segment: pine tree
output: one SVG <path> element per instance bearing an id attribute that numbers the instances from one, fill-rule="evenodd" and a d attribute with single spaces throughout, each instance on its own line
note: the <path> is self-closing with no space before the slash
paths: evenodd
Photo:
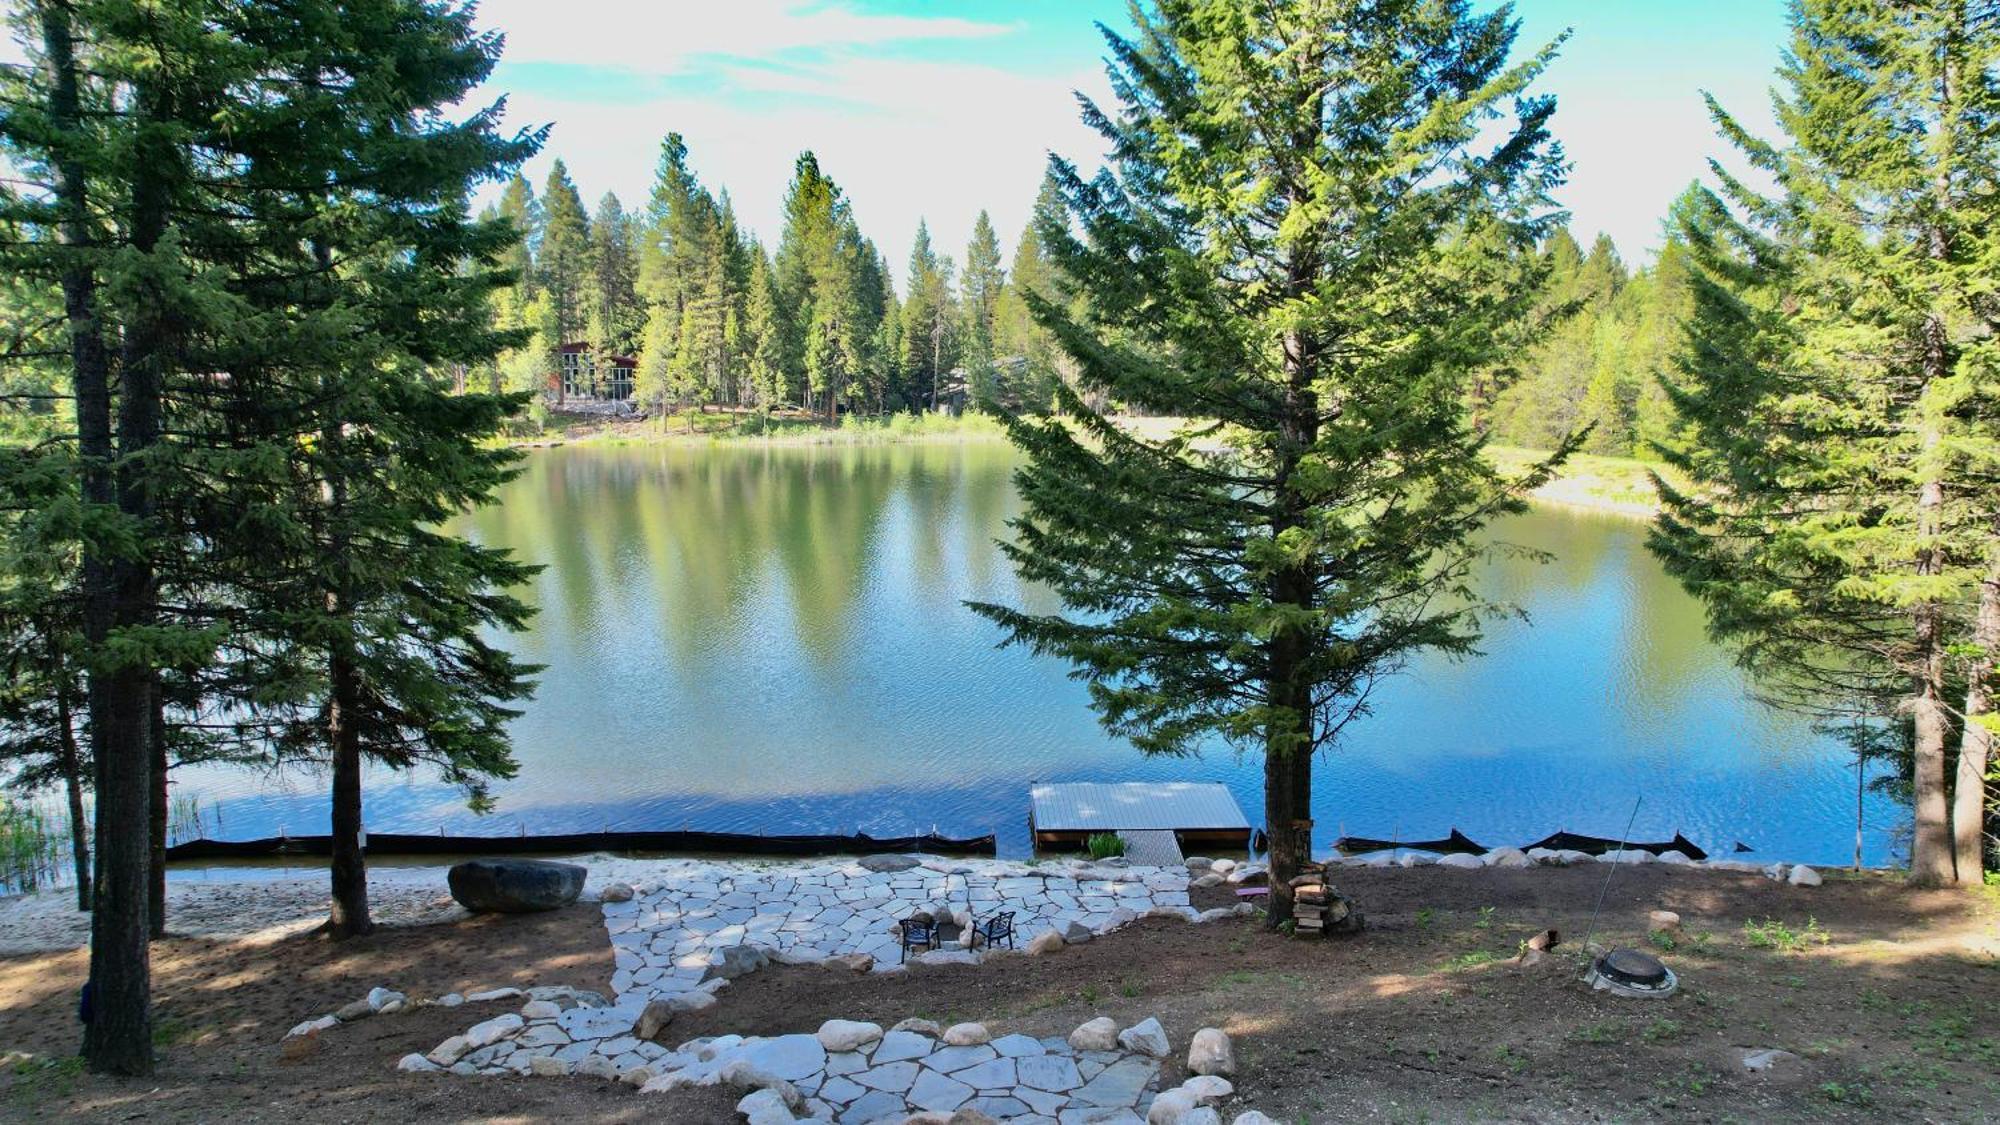
<path id="1" fill-rule="evenodd" d="M 1072 661 L 1106 727 L 1150 753 L 1193 753 L 1213 740 L 1263 751 L 1274 927 L 1287 922 L 1310 809 L 1311 758 L 1367 707 L 1372 687 L 1418 651 L 1469 652 L 1488 609 L 1467 578 L 1484 551 L 1473 536 L 1548 470 L 1503 480 L 1484 460 L 1463 406 L 1469 378 L 1517 345 L 1536 280 L 1529 272 L 1560 163 L 1545 129 L 1554 103 L 1527 90 L 1551 52 L 1508 66 L 1515 28 L 1507 11 L 1476 16 L 1467 0 L 1388 8 L 1358 0 L 1170 0 L 1138 15 L 1134 41 L 1108 34 L 1118 111 L 1085 110 L 1114 152 L 1115 170 L 1086 181 L 1060 160 L 1052 164 L 1082 234 L 1048 223 L 1039 232 L 1066 279 L 1090 300 L 1083 315 L 1032 297 L 1034 313 L 1079 365 L 1079 381 L 1141 411 L 1197 420 L 1164 440 L 1130 433 L 1088 411 L 1077 393 L 1060 394 L 1071 420 L 1009 422 L 1029 461 L 1017 475 L 1026 508 L 1008 550 L 1025 579 L 1056 591 L 1070 615 L 977 605 L 1016 641 Z M 1491 148 L 1478 143 L 1510 104 L 1517 112 Z"/>
<path id="2" fill-rule="evenodd" d="M 1052 401 L 1063 358 L 1047 332 L 1035 322 L 1027 300 L 1030 294 L 1047 303 L 1062 300 L 1054 267 L 1038 231 L 1046 225 L 1068 225 L 1058 182 L 1052 176 L 1044 175 L 1027 225 L 1021 234 L 1011 268 L 996 311 L 995 346 L 1000 356 L 1019 357 L 1025 362 L 1026 385 L 1020 389 L 1024 407 L 1046 409 Z"/>
<path id="3" fill-rule="evenodd" d="M 904 366 L 913 388 L 930 410 L 937 411 L 945 377 L 958 363 L 960 337 L 957 332 L 952 283 L 953 267 L 950 259 L 934 253 L 927 226 L 921 219 L 913 242 L 908 274 L 908 291 L 902 311 Z"/>
<path id="4" fill-rule="evenodd" d="M 1915 821 L 1910 876 L 1917 885 L 1980 884 L 1993 655 L 2000 643 L 2000 541 L 1990 467 L 2000 455 L 1994 427 L 2000 312 L 1990 298 L 1991 263 L 2000 259 L 2000 198 L 1985 187 L 2000 159 L 2000 90 L 1990 76 L 2000 49 L 2000 22 L 1957 0 L 1878 5 L 1799 0 L 1776 109 L 1784 139 L 1775 145 L 1755 138 L 1711 101 L 1720 131 L 1778 186 L 1772 199 L 1725 175 L 1721 195 L 1704 192 L 1680 216 L 1694 266 L 1695 310 L 1674 403 L 1687 425 L 1670 459 L 1695 485 L 1684 492 L 1662 486 L 1667 508 L 1653 541 L 1673 574 L 1707 603 L 1712 623 L 1776 695 L 1815 713 L 1909 722 Z M 1945 764 L 1957 740 L 1956 795 Z M 1950 697 L 1954 679 L 1965 684 L 1962 707 Z"/>
<path id="5" fill-rule="evenodd" d="M 786 319 L 787 314 L 776 287 L 768 257 L 759 244 L 751 247 L 745 316 L 746 382 L 754 389 L 758 403 L 767 410 L 789 401 L 795 391 L 785 362 L 785 346 L 790 334 Z"/>
<path id="6" fill-rule="evenodd" d="M 609 371 L 610 357 L 633 352 L 643 322 L 637 291 L 636 239 L 632 222 L 614 193 L 607 193 L 600 201 L 590 224 L 589 287 L 587 302 L 589 311 L 587 333 L 599 374 Z M 503 258 L 502 268 L 511 268 L 512 262 Z"/>
<path id="7" fill-rule="evenodd" d="M 551 379 L 556 401 L 562 404 L 566 394 L 560 363 L 560 348 L 583 338 L 589 325 L 591 233 L 581 197 L 562 160 L 555 160 L 543 189 L 542 222 L 535 260 L 536 286 L 543 310 L 537 324 L 541 360 Z"/>
<path id="8" fill-rule="evenodd" d="M 1005 281 L 997 240 L 987 212 L 981 209 L 966 251 L 965 267 L 961 282 L 970 397 L 974 405 L 983 409 L 991 408 L 1001 403 L 1002 393 L 995 367 L 998 308 Z"/>

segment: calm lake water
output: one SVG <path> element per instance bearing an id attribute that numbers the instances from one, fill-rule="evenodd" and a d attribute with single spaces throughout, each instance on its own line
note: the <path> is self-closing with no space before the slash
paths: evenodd
<path id="1" fill-rule="evenodd" d="M 771 833 L 998 833 L 1005 855 L 1026 851 L 1027 786 L 1038 780 L 1196 779 L 1226 782 L 1254 823 L 1262 819 L 1258 762 L 1219 747 L 1196 759 L 1149 759 L 1102 732 L 1063 664 L 997 645 L 998 630 L 961 606 L 967 598 L 1051 607 L 1045 592 L 1023 588 L 993 545 L 1019 506 L 1008 476 L 1015 455 L 1000 442 L 823 448 L 560 448 L 536 452 L 497 506 L 465 519 L 467 532 L 547 566 L 526 595 L 540 610 L 534 631 L 509 641 L 524 658 L 548 665 L 537 695 L 514 726 L 520 775 L 495 787 L 499 811 L 477 818 L 434 776 L 370 773 L 366 822 L 373 831 L 496 834 L 688 828 Z M 1340 833 L 1423 839 L 1457 827 L 1488 844 L 1526 843 L 1558 828 L 1616 837 L 1644 792 L 1635 836 L 1655 840 L 1679 830 L 1716 853 L 1743 841 L 1759 856 L 1842 864 L 1853 855 L 1856 777 L 1844 751 L 1799 720 L 1753 703 L 1741 675 L 1705 636 L 1702 615 L 1645 551 L 1641 523 L 1547 508 L 1497 526 L 1497 537 L 1552 553 L 1554 561 L 1495 560 L 1479 581 L 1530 615 L 1492 627 L 1477 659 L 1424 659 L 1378 693 L 1376 710 L 1317 764 L 1314 803 L 1322 847 Z M 221 838 L 326 832 L 322 777 L 190 769 L 176 783 L 219 818 Z M 1869 797 L 1866 859 L 1889 861 L 1899 810 Z"/>

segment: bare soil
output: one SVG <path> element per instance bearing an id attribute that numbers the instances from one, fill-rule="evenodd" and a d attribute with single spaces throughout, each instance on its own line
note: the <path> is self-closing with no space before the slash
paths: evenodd
<path id="1" fill-rule="evenodd" d="M 1198 1026 L 1223 1026 L 1237 1042 L 1239 1093 L 1225 1115 L 1255 1107 L 1285 1121 L 2000 1121 L 2000 918 L 1991 896 L 1909 890 L 1896 877 L 1831 875 L 1818 889 L 1775 884 L 1758 876 L 1649 867 L 1618 870 L 1597 929 L 1597 942 L 1652 947 L 1680 974 L 1680 993 L 1666 1001 L 1618 1000 L 1582 984 L 1582 944 L 1604 873 L 1601 867 L 1516 870 L 1345 870 L 1339 883 L 1365 910 L 1370 928 L 1358 936 L 1308 941 L 1263 931 L 1254 919 L 1197 926 L 1157 919 L 1048 956 L 869 975 L 831 968 L 773 966 L 736 981 L 709 1012 L 682 1016 L 661 1038 L 813 1031 L 825 1018 L 983 1020 L 997 1030 L 1060 1035 L 1099 1013 L 1129 1022 L 1157 1014 L 1180 1049 Z M 563 983 L 604 989 L 612 964 L 595 906 L 538 915 L 483 918 L 393 930 L 339 945 L 306 936 L 272 943 L 171 938 L 154 946 L 161 1047 L 160 1073 L 144 1082 L 95 1078 L 74 1065 L 74 1000 L 87 966 L 83 952 L 0 958 L 0 1048 L 38 1056 L 0 1073 L 0 1118 L 209 1121 L 471 1120 L 732 1121 L 733 1091 L 711 1090 L 640 1096 L 623 1086 L 588 1079 L 474 1078 L 398 1074 L 393 1063 L 511 1005 L 418 1010 L 329 1029 L 309 1057 L 286 1062 L 277 1047 L 287 1028 L 387 984 L 421 997 L 509 984 Z M 1788 1049 L 1800 1060 L 1759 1076 L 1739 1066 L 1739 1048 Z M 1676 910 L 1684 920 L 1678 940 L 1648 946 L 1644 918 L 1651 909 Z M 1553 926 L 1564 942 L 1537 966 L 1515 960 L 1524 939 Z M 1234 900 L 1212 891 L 1197 906 Z"/>

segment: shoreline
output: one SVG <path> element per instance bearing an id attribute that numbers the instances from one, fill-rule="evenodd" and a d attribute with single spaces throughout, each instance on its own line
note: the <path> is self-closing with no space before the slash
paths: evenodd
<path id="1" fill-rule="evenodd" d="M 272 943 L 307 932 L 324 921 L 329 899 L 326 870 L 233 865 L 200 869 L 201 876 L 168 880 L 168 927 L 173 937 Z M 399 863 L 387 855 L 368 864 L 371 913 L 380 927 L 399 928 L 463 921 L 472 916 L 450 897 L 446 877 L 450 864 Z M 64 952 L 88 946 L 91 915 L 76 909 L 70 888 L 52 888 L 0 898 L 0 956 Z M 688 856 L 635 858 L 599 853 L 536 856 L 588 867 L 586 889 L 578 902 L 597 902 L 596 889 L 608 883 L 641 884 L 692 864 L 732 870 L 766 871 L 836 864 L 860 857 L 834 856 L 784 858 Z M 1426 867 L 1468 872 L 1519 870 L 1555 871 L 1613 861 L 1580 853 L 1528 853 L 1508 847 L 1464 859 L 1403 849 L 1327 859 L 1329 868 L 1416 872 Z M 1616 866 L 1672 868 L 1704 873 L 1753 874 L 1794 887 L 1817 887 L 1825 871 L 1846 878 L 1896 878 L 1902 868 L 1816 866 L 1786 862 L 1704 861 L 1677 862 L 1627 853 Z M 956 867 L 1034 875 L 1068 869 L 1068 857 L 1025 860 L 934 856 L 910 852 Z"/>

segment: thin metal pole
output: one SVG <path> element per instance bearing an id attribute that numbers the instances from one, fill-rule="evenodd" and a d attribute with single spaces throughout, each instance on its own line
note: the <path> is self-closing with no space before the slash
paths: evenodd
<path id="1" fill-rule="evenodd" d="M 1607 871 L 1584 941 L 1584 947 L 1587 952 L 1612 879 L 1619 862 L 1619 858 L 1614 858 Z M 1629 842 L 1630 834 L 1643 800 L 1643 792 L 1635 798 L 1634 807 L 1623 835 L 1620 840 L 1619 852 L 1621 856 Z"/>

